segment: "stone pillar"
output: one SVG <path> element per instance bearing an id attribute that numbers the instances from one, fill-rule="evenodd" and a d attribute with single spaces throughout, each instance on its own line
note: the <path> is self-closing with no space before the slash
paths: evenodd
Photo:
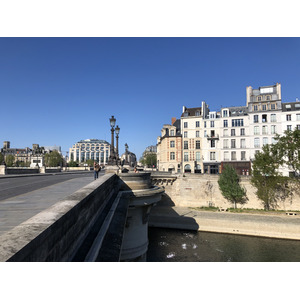
<path id="1" fill-rule="evenodd" d="M 46 173 L 46 168 L 47 167 L 43 166 L 39 169 L 39 173 Z"/>
<path id="2" fill-rule="evenodd" d="M 164 187 L 157 187 L 151 185 L 150 173 L 121 173 L 119 176 L 122 182 L 120 190 L 123 191 L 122 197 L 129 197 L 129 204 L 125 228 L 124 231 L 120 261 L 146 261 L 146 255 L 148 248 L 148 220 L 151 208 L 156 203 L 161 200 L 161 196 L 164 191 Z"/>
<path id="3" fill-rule="evenodd" d="M 7 173 L 6 165 L 0 165 L 0 175 L 6 175 Z"/>

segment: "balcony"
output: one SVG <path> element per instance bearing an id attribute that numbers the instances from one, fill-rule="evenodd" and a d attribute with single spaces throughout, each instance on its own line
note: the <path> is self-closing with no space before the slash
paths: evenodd
<path id="1" fill-rule="evenodd" d="M 209 140 L 219 140 L 219 134 L 214 134 L 216 135 L 208 135 L 205 137 Z"/>

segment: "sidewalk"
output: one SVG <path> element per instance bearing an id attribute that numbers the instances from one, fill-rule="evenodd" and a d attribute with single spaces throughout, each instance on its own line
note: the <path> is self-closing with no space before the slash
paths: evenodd
<path id="1" fill-rule="evenodd" d="M 300 240 L 300 216 L 285 216 L 265 215 L 242 213 L 218 212 L 213 212 L 199 211 L 192 208 L 169 206 L 160 206 L 158 205 L 150 211 L 149 226 L 156 227 L 203 231 L 234 234 L 258 236 L 275 238 L 292 239 Z"/>
<path id="2" fill-rule="evenodd" d="M 24 194 L 4 200 L 0 201 L 0 235 L 6 232 L 30 218 L 45 209 L 81 188 L 93 181 L 93 177 L 82 177 L 78 178 L 72 179 L 37 190 Z M 51 174 L 45 174 L 48 175 L 53 175 Z"/>

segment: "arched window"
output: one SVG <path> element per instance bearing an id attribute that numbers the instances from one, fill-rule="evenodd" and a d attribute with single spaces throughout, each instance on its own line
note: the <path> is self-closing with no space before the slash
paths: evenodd
<path id="1" fill-rule="evenodd" d="M 184 172 L 187 173 L 191 173 L 191 166 L 188 164 L 186 164 L 184 168 Z"/>

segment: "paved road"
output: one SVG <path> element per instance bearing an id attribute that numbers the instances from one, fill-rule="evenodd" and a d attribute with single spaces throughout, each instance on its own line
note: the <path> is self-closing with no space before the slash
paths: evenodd
<path id="1" fill-rule="evenodd" d="M 0 201 L 6 199 L 42 188 L 59 183 L 75 178 L 86 177 L 93 179 L 93 172 L 86 172 L 88 173 L 73 174 L 75 173 L 69 174 L 57 174 L 34 176 L 10 177 L 0 178 Z"/>
<path id="2" fill-rule="evenodd" d="M 63 199 L 67 196 L 71 194 L 90 183 L 94 180 L 93 175 L 93 171 L 85 174 L 71 174 L 51 176 L 30 176 L 15 178 L 0 178 L 0 235 L 10 230 L 43 210 L 48 208 L 57 202 Z M 99 172 L 100 177 L 105 172 Z"/>

